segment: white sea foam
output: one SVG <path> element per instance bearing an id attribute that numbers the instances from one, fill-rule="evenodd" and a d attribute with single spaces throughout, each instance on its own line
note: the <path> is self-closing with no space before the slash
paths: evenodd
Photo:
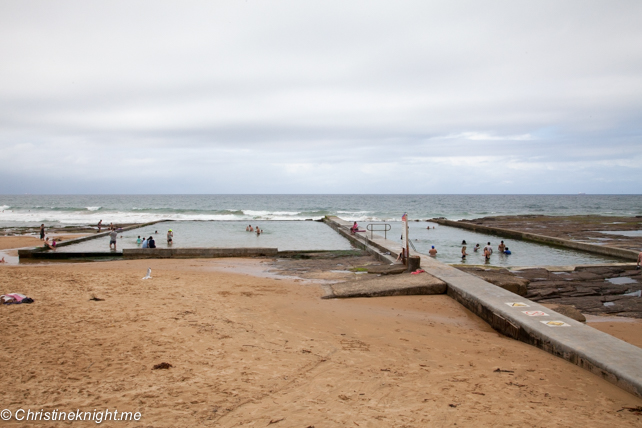
<path id="1" fill-rule="evenodd" d="M 56 223 L 70 225 L 96 225 L 99 220 L 103 220 L 103 224 L 114 223 L 120 224 L 125 223 L 144 223 L 161 220 L 194 221 L 216 221 L 287 220 L 304 220 L 310 218 L 317 220 L 322 216 L 300 216 L 292 212 L 272 212 L 266 211 L 262 214 L 256 211 L 251 214 L 239 214 L 173 213 L 152 212 L 138 211 L 96 211 L 80 210 L 78 211 L 36 211 L 28 212 L 22 211 L 4 212 L 0 220 L 4 222 L 15 222 L 32 224 L 49 223 Z"/>
<path id="2" fill-rule="evenodd" d="M 300 212 L 280 211 L 260 211 L 246 210 L 242 210 L 243 214 L 248 215 L 246 216 L 263 217 L 284 216 L 295 216 L 300 214 Z"/>
<path id="3" fill-rule="evenodd" d="M 103 207 L 97 206 L 99 207 L 86 207 L 87 210 L 92 211 L 97 211 L 101 209 Z"/>
<path id="4" fill-rule="evenodd" d="M 10 208 L 12 207 L 8 205 L 1 205 L 0 207 L 0 211 L 9 209 Z"/>

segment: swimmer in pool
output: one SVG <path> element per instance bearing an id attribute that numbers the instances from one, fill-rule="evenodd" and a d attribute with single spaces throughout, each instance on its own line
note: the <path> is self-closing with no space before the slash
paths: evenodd
<path id="1" fill-rule="evenodd" d="M 484 257 L 486 262 L 489 262 L 490 258 L 491 253 L 492 255 L 492 249 L 488 246 L 484 248 Z"/>
<path id="2" fill-rule="evenodd" d="M 466 260 L 465 259 L 468 254 L 466 252 L 466 246 L 464 245 L 461 250 L 462 256 L 462 260 Z"/>
<path id="3" fill-rule="evenodd" d="M 429 251 L 429 255 L 433 257 L 435 257 L 437 255 L 437 251 L 433 245 L 432 247 Z"/>
<path id="4" fill-rule="evenodd" d="M 488 242 L 486 247 L 484 249 L 484 254 L 488 253 L 488 258 L 493 252 L 493 250 L 490 242 Z"/>

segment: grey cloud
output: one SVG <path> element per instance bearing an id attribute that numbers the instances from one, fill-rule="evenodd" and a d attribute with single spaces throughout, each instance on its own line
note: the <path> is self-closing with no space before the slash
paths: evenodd
<path id="1" fill-rule="evenodd" d="M 0 174 L 0 193 L 37 192 L 46 178 L 46 192 L 162 192 L 201 193 L 265 192 L 280 193 L 348 192 L 509 193 L 548 192 L 639 192 L 642 95 L 642 33 L 638 20 L 642 6 L 637 0 L 612 4 L 594 1 L 544 2 L 507 1 L 487 2 L 192 2 L 185 4 L 166 2 L 4 2 L 0 4 L 0 107 L 0 161 L 8 167 Z M 56 173 L 51 175 L 43 165 L 56 165 Z"/>

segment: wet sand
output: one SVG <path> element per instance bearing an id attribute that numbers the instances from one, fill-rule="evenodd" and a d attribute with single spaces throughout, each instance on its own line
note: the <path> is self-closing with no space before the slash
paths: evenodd
<path id="1" fill-rule="evenodd" d="M 642 406 L 642 400 L 559 358 L 503 336 L 447 296 L 410 296 L 341 300 L 321 300 L 322 288 L 313 282 L 263 275 L 273 261 L 221 259 L 217 260 L 154 260 L 0 267 L 0 292 L 21 292 L 35 299 L 35 304 L 0 306 L 4 340 L 0 352 L 2 366 L 0 395 L 4 408 L 76 410 L 113 409 L 142 412 L 142 420 L 129 426 L 175 427 L 180 426 L 374 427 L 479 426 L 641 426 L 642 417 L 621 408 Z M 162 361 L 174 366 L 167 370 L 151 370 Z M 151 266 L 152 280 L 140 280 Z M 123 426 L 122 422 L 103 422 L 100 426 Z M 12 420 L 4 426 L 24 426 Z M 92 295 L 105 300 L 92 302 Z"/>
<path id="2" fill-rule="evenodd" d="M 642 348 L 642 319 L 627 318 L 612 316 L 597 316 L 585 314 L 587 321 L 587 325 L 609 334 L 634 345 Z"/>
<path id="3" fill-rule="evenodd" d="M 13 249 L 27 247 L 31 247 L 42 246 L 43 242 L 38 237 L 34 236 L 0 236 L 0 250 Z"/>

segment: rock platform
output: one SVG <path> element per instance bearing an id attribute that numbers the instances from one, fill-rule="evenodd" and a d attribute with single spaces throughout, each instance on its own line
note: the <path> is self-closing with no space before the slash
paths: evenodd
<path id="1" fill-rule="evenodd" d="M 424 273 L 415 274 L 405 273 L 397 275 L 378 276 L 374 278 L 346 282 L 328 285 L 324 286 L 326 293 L 323 299 L 338 298 L 363 297 L 395 296 L 400 295 L 422 295 L 445 294 L 447 290 L 447 284 L 431 275 Z"/>

